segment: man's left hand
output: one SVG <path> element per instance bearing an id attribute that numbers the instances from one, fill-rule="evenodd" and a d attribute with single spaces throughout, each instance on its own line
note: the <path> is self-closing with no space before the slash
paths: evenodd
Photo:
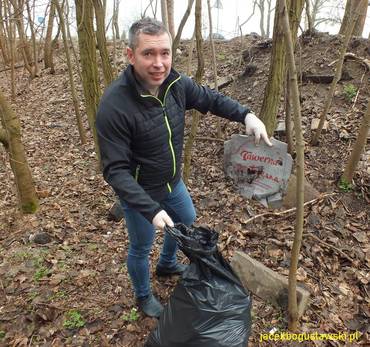
<path id="1" fill-rule="evenodd" d="M 268 146 L 272 146 L 272 144 L 269 139 L 267 134 L 266 129 L 264 124 L 258 117 L 251 113 L 248 113 L 245 118 L 246 131 L 247 135 L 253 135 L 255 136 L 255 140 L 256 146 L 259 142 L 261 137 Z"/>

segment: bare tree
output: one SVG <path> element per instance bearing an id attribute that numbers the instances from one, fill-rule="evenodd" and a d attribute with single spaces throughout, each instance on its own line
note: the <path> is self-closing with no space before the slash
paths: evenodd
<path id="1" fill-rule="evenodd" d="M 14 101 L 16 97 L 16 90 L 15 75 L 16 53 L 16 32 L 15 23 L 11 18 L 11 10 L 10 5 L 6 0 L 4 3 L 4 11 L 7 15 L 9 20 L 6 26 L 7 33 L 8 39 L 8 45 L 10 49 L 10 60 L 11 82 L 11 97 L 12 101 Z"/>
<path id="2" fill-rule="evenodd" d="M 64 49 L 66 55 L 68 70 L 69 79 L 72 99 L 75 111 L 76 120 L 80 138 L 82 144 L 86 144 L 86 133 L 83 126 L 79 110 L 79 104 L 73 77 L 73 71 L 72 64 L 70 56 L 68 41 L 65 25 L 64 17 L 63 12 L 59 3 L 59 0 L 52 0 L 57 11 L 59 16 L 60 26 L 62 33 Z"/>
<path id="3" fill-rule="evenodd" d="M 105 14 L 103 4 L 101 0 L 92 0 L 94 7 L 95 11 L 96 25 L 96 30 L 97 42 L 100 54 L 102 64 L 103 74 L 106 87 L 113 81 L 113 73 L 111 65 L 109 59 L 109 55 L 107 50 L 107 46 L 105 32 Z"/>
<path id="4" fill-rule="evenodd" d="M 114 0 L 113 5 L 113 13 L 112 22 L 112 26 L 114 29 L 114 37 L 116 40 L 120 40 L 120 33 L 119 29 L 118 20 L 119 12 L 120 0 Z"/>
<path id="5" fill-rule="evenodd" d="M 35 76 L 39 76 L 38 54 L 36 39 L 34 24 L 34 19 L 31 13 L 31 9 L 28 0 L 26 0 L 26 6 L 28 17 L 28 22 L 30 26 L 31 38 L 33 50 L 33 72 Z"/>
<path id="6" fill-rule="evenodd" d="M 351 18 L 354 18 L 355 14 L 353 13 L 358 6 L 358 14 L 356 17 L 353 31 L 351 35 L 354 36 L 361 36 L 363 31 L 367 13 L 368 3 L 367 1 L 357 0 L 347 0 L 346 4 L 345 11 L 340 29 L 339 34 L 345 35 L 347 26 L 351 25 Z"/>
<path id="7" fill-rule="evenodd" d="M 342 73 L 343 64 L 346 51 L 355 25 L 358 17 L 359 17 L 361 8 L 362 8 L 362 3 L 369 1 L 367 0 L 360 0 L 355 10 L 351 12 L 351 17 L 348 22 L 345 33 L 344 38 L 340 52 L 340 55 L 337 62 L 335 70 L 335 74 L 325 101 L 324 107 L 320 116 L 320 119 L 318 127 L 311 141 L 312 145 L 317 145 L 326 119 L 326 116 L 330 109 L 336 86 L 341 77 Z"/>
<path id="8" fill-rule="evenodd" d="M 50 8 L 50 10 L 48 18 L 47 30 L 44 45 L 44 64 L 45 68 L 49 68 L 51 69 L 51 73 L 54 73 L 53 52 L 52 41 L 52 37 L 53 27 L 55 15 L 55 6 L 54 1 L 51 1 Z"/>
<path id="9" fill-rule="evenodd" d="M 211 50 L 212 58 L 212 66 L 214 81 L 214 87 L 216 91 L 218 91 L 218 87 L 217 64 L 215 50 L 213 35 L 213 28 L 212 17 L 210 1 L 211 0 L 207 0 L 208 13 L 209 21 L 209 37 Z M 220 118 L 218 116 L 217 121 L 217 138 L 222 138 L 222 134 Z"/>
<path id="10" fill-rule="evenodd" d="M 173 40 L 175 37 L 175 33 L 174 14 L 174 0 L 167 0 L 167 7 L 168 25 L 169 31 Z"/>
<path id="11" fill-rule="evenodd" d="M 201 83 L 202 78 L 204 70 L 203 45 L 202 33 L 201 32 L 202 28 L 202 24 L 201 19 L 202 13 L 201 0 L 196 0 L 195 5 L 195 30 L 197 53 L 198 65 L 195 77 L 196 83 Z M 187 182 L 190 176 L 191 171 L 191 167 L 192 149 L 195 138 L 197 131 L 200 117 L 200 113 L 193 109 L 192 116 L 192 123 L 190 133 L 186 142 L 184 152 L 184 181 Z"/>
<path id="12" fill-rule="evenodd" d="M 5 21 L 4 11 L 3 10 L 3 4 L 0 0 L 0 49 L 2 54 L 3 60 L 5 65 L 9 64 L 10 60 L 9 48 L 8 43 L 6 37 L 6 31 L 4 23 Z"/>
<path id="13" fill-rule="evenodd" d="M 177 48 L 179 44 L 181 37 L 182 32 L 188 18 L 191 12 L 192 7 L 194 2 L 194 0 L 188 0 L 188 5 L 183 17 L 179 25 L 176 36 L 173 41 L 172 48 L 173 53 L 173 57 L 175 57 Z"/>
<path id="14" fill-rule="evenodd" d="M 273 9 L 271 9 L 271 0 L 254 0 L 253 6 L 257 6 L 259 8 L 260 14 L 260 28 L 261 36 L 264 37 L 269 37 L 270 33 L 270 20 Z M 267 9 L 266 7 L 267 4 Z"/>
<path id="15" fill-rule="evenodd" d="M 23 19 L 24 0 L 9 0 L 13 7 L 13 11 L 14 15 L 13 18 L 15 22 L 18 31 L 19 43 L 19 47 L 23 57 L 24 63 L 25 68 L 27 69 L 29 73 L 31 78 L 35 78 L 35 70 L 33 66 L 32 60 L 32 56 L 30 48 L 28 43 L 26 37 Z M 10 7 L 8 4 L 9 12 L 10 14 Z"/>
<path id="16" fill-rule="evenodd" d="M 162 21 L 164 25 L 168 30 L 169 28 L 168 18 L 167 7 L 167 0 L 161 0 L 161 13 Z"/>
<path id="17" fill-rule="evenodd" d="M 0 141 L 4 146 L 9 156 L 10 165 L 12 169 L 18 194 L 18 199 L 20 208 L 23 213 L 35 213 L 40 205 L 36 193 L 36 191 L 32 176 L 27 160 L 24 148 L 21 139 L 21 129 L 20 120 L 11 108 L 0 90 L 0 119 L 2 126 L 0 129 Z"/>
<path id="18" fill-rule="evenodd" d="M 285 76 L 285 54 L 284 37 L 282 25 L 282 18 L 278 16 L 281 11 L 281 9 L 277 7 L 282 3 L 277 1 L 277 6 L 275 10 L 275 14 L 273 38 L 271 61 L 268 81 L 265 90 L 264 97 L 261 109 L 260 116 L 266 126 L 267 131 L 270 137 L 272 135 L 275 129 L 277 116 L 281 93 L 283 88 L 283 83 Z M 297 34 L 298 26 L 303 8 L 304 0 L 294 0 L 290 1 L 288 6 L 289 20 L 291 27 L 292 36 L 295 38 Z"/>
<path id="19" fill-rule="evenodd" d="M 366 112 L 363 118 L 362 122 L 360 126 L 359 131 L 356 142 L 353 146 L 351 154 L 345 167 L 344 172 L 341 178 L 341 183 L 346 185 L 350 185 L 362 153 L 364 149 L 367 142 L 367 137 L 369 132 L 370 122 L 370 99 L 369 99 Z"/>
<path id="20" fill-rule="evenodd" d="M 296 164 L 297 185 L 296 192 L 296 199 L 297 207 L 295 229 L 294 238 L 291 255 L 289 275 L 288 300 L 288 329 L 294 332 L 298 329 L 298 314 L 296 289 L 297 285 L 297 271 L 299 254 L 302 241 L 304 216 L 304 142 L 303 138 L 301 114 L 299 92 L 298 87 L 296 66 L 294 56 L 294 35 L 292 35 L 287 11 L 286 0 L 279 0 L 279 14 L 283 20 L 284 39 L 286 47 L 292 97 L 292 101 L 294 113 L 294 124 L 296 139 L 296 151 L 297 155 Z"/>
<path id="21" fill-rule="evenodd" d="M 75 0 L 77 27 L 78 38 L 80 53 L 80 57 L 82 76 L 83 88 L 85 100 L 85 106 L 88 117 L 90 128 L 93 135 L 95 147 L 95 151 L 100 167 L 100 154 L 95 124 L 96 114 L 101 92 L 100 91 L 97 65 L 94 33 L 93 26 L 93 6 L 90 0 L 81 1 Z"/>

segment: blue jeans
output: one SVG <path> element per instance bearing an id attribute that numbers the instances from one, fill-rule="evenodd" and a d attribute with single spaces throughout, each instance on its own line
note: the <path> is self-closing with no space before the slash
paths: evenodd
<path id="1" fill-rule="evenodd" d="M 127 261 L 127 267 L 134 289 L 137 299 L 151 294 L 149 264 L 149 255 L 153 245 L 156 233 L 153 225 L 138 212 L 136 210 L 129 208 L 126 204 L 121 202 L 124 210 L 125 219 L 129 237 L 129 247 Z M 182 223 L 189 226 L 195 221 L 196 215 L 193 203 L 188 191 L 181 179 L 166 199 L 161 202 L 161 206 L 168 214 L 175 223 Z M 159 258 L 158 265 L 162 267 L 173 267 L 176 263 L 176 257 L 177 245 L 175 240 L 167 233 L 165 233 L 162 250 Z"/>

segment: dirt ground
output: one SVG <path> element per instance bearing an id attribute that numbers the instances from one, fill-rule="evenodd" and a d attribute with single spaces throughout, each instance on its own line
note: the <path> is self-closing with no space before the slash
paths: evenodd
<path id="1" fill-rule="evenodd" d="M 106 213 L 116 198 L 97 170 L 91 135 L 87 145 L 80 144 L 69 87 L 65 58 L 60 50 L 56 60 L 56 73 L 52 76 L 44 69 L 38 78 L 29 81 L 25 71 L 17 70 L 17 100 L 12 106 L 21 119 L 23 140 L 41 204 L 38 214 L 21 216 L 17 209 L 16 190 L 6 151 L 0 148 L 0 346 L 142 346 L 151 330 L 156 326 L 156 320 L 145 317 L 136 311 L 125 262 L 127 254 L 127 235 L 124 222 L 110 221 Z M 310 145 L 312 119 L 320 115 L 329 84 L 302 82 L 300 86 L 305 145 L 305 175 L 312 185 L 322 193 L 329 193 L 305 207 L 305 227 L 297 280 L 311 293 L 309 304 L 300 322 L 300 331 L 305 332 L 359 334 L 355 344 L 364 345 L 370 343 L 370 322 L 369 145 L 363 155 L 354 179 L 355 185 L 350 192 L 342 192 L 338 187 L 338 181 L 356 138 L 360 122 L 370 96 L 369 72 L 359 61 L 347 60 L 344 65 L 348 79 L 338 84 L 329 117 L 329 131 L 323 133 L 317 148 Z M 243 251 L 281 274 L 288 275 L 295 220 L 294 211 L 268 210 L 255 201 L 249 201 L 238 195 L 232 181 L 223 174 L 223 142 L 215 140 L 217 123 L 215 115 L 204 115 L 201 120 L 192 160 L 192 173 L 188 186 L 197 210 L 197 224 L 206 224 L 219 232 L 219 249 L 228 260 L 237 249 Z M 259 114 L 270 65 L 271 44 L 257 36 L 245 36 L 242 49 L 239 39 L 215 42 L 219 76 L 232 77 L 234 81 L 221 91 L 245 104 Z M 340 37 L 323 35 L 301 38 L 297 50 L 298 71 L 311 74 L 332 74 L 340 45 Z M 249 346 L 288 344 L 260 341 L 260 336 L 273 330 L 287 331 L 286 313 L 253 296 L 253 326 Z M 178 279 L 160 280 L 153 275 L 153 289 L 163 303 L 167 301 Z M 366 59 L 370 53 L 370 40 L 353 38 L 348 51 Z M 181 42 L 182 54 L 174 61 L 177 70 L 186 71 L 190 42 Z M 226 140 L 234 133 L 243 133 L 244 127 L 221 120 Z M 205 42 L 205 82 L 212 82 L 209 44 Z M 10 73 L 0 72 L 0 88 L 8 96 L 10 89 Z M 348 341 L 306 341 L 307 346 L 349 345 Z M 158 257 L 162 237 L 159 233 L 152 255 L 153 269 Z M 257 67 L 253 75 L 245 77 L 246 64 L 253 64 Z M 348 87 L 351 83 L 359 93 L 349 98 Z M 44 245 L 33 238 L 40 233 L 47 238 Z M 283 120 L 284 110 L 281 105 L 278 118 Z M 254 215 L 270 212 L 262 217 L 251 220 Z M 192 66 L 195 74 L 196 60 L 194 55 Z M 82 96 L 81 84 L 77 85 Z"/>

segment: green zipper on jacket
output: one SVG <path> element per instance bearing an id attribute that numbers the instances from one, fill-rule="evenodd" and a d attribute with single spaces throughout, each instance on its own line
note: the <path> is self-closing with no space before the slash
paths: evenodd
<path id="1" fill-rule="evenodd" d="M 172 142 L 172 132 L 170 126 L 165 108 L 165 105 L 166 97 L 171 86 L 181 78 L 181 76 L 179 76 L 179 77 L 170 83 L 166 90 L 163 99 L 163 103 L 158 97 L 151 95 L 140 95 L 143 97 L 151 97 L 156 99 L 160 104 L 163 110 L 164 117 L 167 129 L 169 134 L 169 138 L 168 141 L 173 160 L 173 172 L 172 177 L 175 177 L 176 173 L 176 160 L 174 148 Z M 169 190 L 170 193 L 172 190 L 169 184 L 167 182 L 167 186 Z"/>
<path id="2" fill-rule="evenodd" d="M 135 175 L 135 180 L 138 181 L 139 176 L 140 164 L 136 166 Z"/>

